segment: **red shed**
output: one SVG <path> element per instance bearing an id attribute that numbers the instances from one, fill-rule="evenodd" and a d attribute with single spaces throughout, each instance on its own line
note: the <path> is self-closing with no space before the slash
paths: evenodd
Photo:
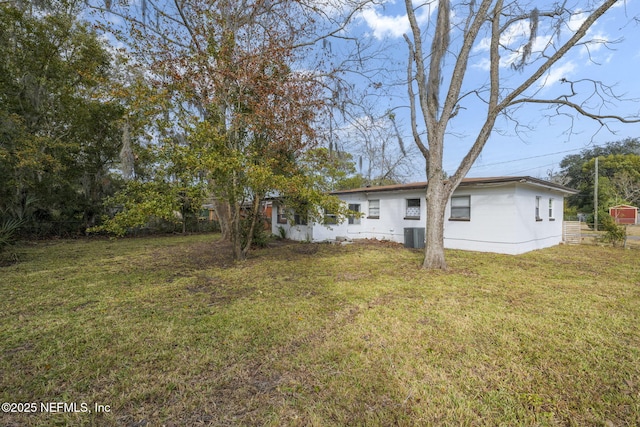
<path id="1" fill-rule="evenodd" d="M 620 205 L 609 208 L 609 213 L 615 220 L 617 224 L 636 224 L 638 216 L 638 208 L 633 206 L 625 205 Z"/>

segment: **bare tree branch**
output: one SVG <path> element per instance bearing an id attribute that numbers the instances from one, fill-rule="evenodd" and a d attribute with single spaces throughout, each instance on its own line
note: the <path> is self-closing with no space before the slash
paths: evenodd
<path id="1" fill-rule="evenodd" d="M 546 104 L 570 107 L 581 115 L 592 119 L 603 125 L 605 120 L 614 120 L 623 123 L 640 123 L 640 118 L 634 119 L 630 119 L 615 115 L 603 115 L 592 113 L 575 103 L 571 102 L 566 99 L 557 98 L 553 99 L 542 99 L 533 98 L 529 99 L 520 99 L 512 102 L 510 105 L 515 105 L 523 103 L 540 104 Z"/>
<path id="2" fill-rule="evenodd" d="M 567 54 L 567 52 L 577 44 L 586 34 L 588 30 L 598 18 L 599 18 L 610 8 L 615 4 L 617 0 L 606 0 L 603 4 L 590 14 L 570 38 L 528 78 L 504 98 L 500 104 L 496 106 L 496 109 L 501 110 L 512 104 L 513 101 L 536 82 L 541 77 L 556 63 Z"/>
<path id="3" fill-rule="evenodd" d="M 417 120 L 415 96 L 413 88 L 413 83 L 415 79 L 413 75 L 413 71 L 412 66 L 414 62 L 415 51 L 409 38 L 405 35 L 405 39 L 409 47 L 409 60 L 407 64 L 407 87 L 410 105 L 410 115 L 412 134 L 415 142 L 425 158 L 428 162 L 430 154 L 428 149 L 423 142 L 418 131 Z"/>

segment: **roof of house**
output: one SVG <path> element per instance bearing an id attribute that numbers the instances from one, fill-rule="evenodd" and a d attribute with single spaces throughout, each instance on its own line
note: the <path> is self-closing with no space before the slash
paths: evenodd
<path id="1" fill-rule="evenodd" d="M 531 185 L 544 187 L 556 190 L 570 194 L 575 194 L 577 191 L 553 182 L 527 176 L 505 176 L 501 177 L 467 178 L 462 180 L 458 188 L 468 186 L 480 186 L 515 183 L 525 183 Z M 392 191 L 415 190 L 426 190 L 427 182 L 414 182 L 416 183 L 399 184 L 382 186 L 358 188 L 354 189 L 333 191 L 331 194 L 335 195 L 365 192 L 379 192 Z"/>
<path id="2" fill-rule="evenodd" d="M 638 207 L 622 204 L 624 205 L 619 205 L 613 206 L 609 208 L 610 210 L 613 209 L 633 209 L 638 210 Z"/>

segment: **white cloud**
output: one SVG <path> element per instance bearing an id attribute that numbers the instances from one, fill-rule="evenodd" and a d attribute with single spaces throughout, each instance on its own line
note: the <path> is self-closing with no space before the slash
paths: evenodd
<path id="1" fill-rule="evenodd" d="M 121 50 L 127 50 L 127 46 L 124 43 L 117 39 L 110 33 L 105 33 L 98 35 L 99 39 L 103 42 L 103 47 L 109 51 L 113 55 L 120 53 Z"/>
<path id="2" fill-rule="evenodd" d="M 488 71 L 490 68 L 490 59 L 487 57 L 482 57 L 479 61 L 472 64 L 471 67 L 476 68 L 484 71 Z"/>
<path id="3" fill-rule="evenodd" d="M 501 34 L 500 41 L 502 45 L 508 46 L 520 41 L 528 37 L 530 30 L 528 21 L 520 21 L 510 26 Z M 489 37 L 484 37 L 474 46 L 473 51 L 475 53 L 489 51 L 491 38 Z"/>
<path id="4" fill-rule="evenodd" d="M 501 67 L 506 68 L 521 60 L 523 48 L 526 43 L 530 33 L 529 20 L 521 21 L 509 27 L 501 36 L 500 41 L 501 45 L 509 47 L 508 53 L 501 56 L 500 63 Z M 605 33 L 601 31 L 596 33 L 592 29 L 589 34 L 585 39 L 591 42 L 581 47 L 580 52 L 582 56 L 588 56 L 601 49 L 610 39 Z M 577 10 L 566 23 L 562 33 L 572 33 L 578 30 L 585 21 L 589 15 L 581 10 Z M 552 38 L 553 36 L 549 33 L 535 38 L 532 47 L 533 54 L 543 52 L 548 48 L 550 44 L 555 44 Z M 490 42 L 490 38 L 487 37 L 480 40 L 474 48 L 472 52 L 481 54 L 489 51 Z M 489 64 L 488 59 L 482 58 L 472 66 L 485 70 L 489 70 Z"/>
<path id="5" fill-rule="evenodd" d="M 567 24 L 568 27 L 571 32 L 577 31 L 581 25 L 585 22 L 589 15 L 589 14 L 579 9 L 578 8 L 571 16 Z"/>
<path id="6" fill-rule="evenodd" d="M 585 38 L 586 42 L 585 44 L 581 46 L 580 51 L 581 56 L 586 57 L 593 58 L 594 53 L 601 51 L 606 44 L 611 41 L 608 35 L 601 31 L 599 32 L 589 32 Z M 601 62 L 603 60 L 597 59 L 593 59 L 597 62 Z M 607 56 L 605 52 L 605 56 Z"/>
<path id="7" fill-rule="evenodd" d="M 504 45 L 510 45 L 514 43 L 519 43 L 521 40 L 529 38 L 530 32 L 530 25 L 529 21 L 519 21 L 513 25 L 509 26 L 501 35 L 500 39 L 500 43 Z"/>
<path id="8" fill-rule="evenodd" d="M 501 35 L 500 40 L 500 45 L 509 47 L 508 54 L 504 54 L 504 49 L 500 61 L 501 67 L 509 67 L 514 63 L 521 59 L 523 46 L 527 43 L 530 33 L 529 21 L 520 21 L 508 27 Z M 479 41 L 473 49 L 473 53 L 479 54 L 488 53 L 491 41 L 490 37 L 485 37 Z M 550 38 L 547 36 L 538 36 L 534 41 L 532 47 L 532 52 L 541 52 L 547 45 Z M 489 70 L 489 60 L 483 57 L 474 67 Z"/>
<path id="9" fill-rule="evenodd" d="M 407 16 L 408 15 L 386 16 L 379 14 L 377 10 L 372 8 L 362 12 L 362 17 L 373 32 L 373 36 L 378 39 L 388 37 L 398 38 L 409 31 L 409 22 Z"/>
<path id="10" fill-rule="evenodd" d="M 500 58 L 500 65 L 503 69 L 510 67 L 515 63 L 521 60 L 524 46 L 527 42 L 529 35 L 528 23 L 523 23 L 527 25 L 514 25 L 515 28 L 509 28 L 501 37 L 500 44 L 503 46 L 508 46 L 509 50 L 502 50 L 502 54 Z M 480 60 L 472 66 L 485 70 L 489 70 L 489 61 L 488 57 L 482 55 L 489 53 L 490 38 L 483 38 L 473 49 L 473 53 L 481 55 Z M 534 40 L 532 46 L 532 52 L 542 52 L 549 44 L 551 36 L 546 35 L 544 36 L 537 36 Z"/>
<path id="11" fill-rule="evenodd" d="M 410 32 L 410 26 L 407 14 L 385 15 L 381 13 L 380 8 L 376 6 L 364 9 L 361 14 L 362 18 L 372 31 L 373 36 L 377 39 L 382 39 L 386 37 L 399 38 Z M 426 4 L 418 9 L 416 16 L 419 25 L 426 23 L 436 7 L 432 7 L 431 4 Z"/>
<path id="12" fill-rule="evenodd" d="M 544 76 L 540 80 L 538 84 L 539 88 L 547 88 L 561 81 L 561 79 L 570 77 L 577 68 L 578 66 L 575 62 L 571 60 L 559 66 L 554 67 Z"/>

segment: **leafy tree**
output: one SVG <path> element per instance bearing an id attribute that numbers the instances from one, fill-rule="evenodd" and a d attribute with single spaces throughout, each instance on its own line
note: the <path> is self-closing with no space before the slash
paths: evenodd
<path id="1" fill-rule="evenodd" d="M 315 146 L 317 138 L 313 125 L 323 107 L 323 82 L 332 76 L 320 77 L 310 72 L 297 71 L 292 67 L 306 57 L 314 57 L 318 16 L 324 13 L 315 3 L 285 0 L 276 2 L 223 0 L 214 2 L 205 0 L 159 4 L 144 0 L 136 5 L 97 1 L 93 3 L 94 10 L 104 14 L 104 27 L 128 45 L 135 62 L 148 71 L 148 79 L 165 93 L 170 107 L 161 133 L 183 132 L 190 171 L 207 180 L 224 236 L 232 241 L 234 259 L 244 259 L 251 245 L 261 200 L 268 194 L 278 194 L 292 203 L 303 200 L 309 207 L 327 201 L 309 176 L 304 174 L 300 161 L 306 150 Z M 123 19 L 124 27 L 116 27 L 108 21 L 114 14 Z"/>
<path id="2" fill-rule="evenodd" d="M 412 33 L 404 36 L 409 50 L 407 82 L 414 139 L 426 161 L 427 184 L 426 247 L 423 268 L 446 269 L 443 241 L 444 213 L 447 201 L 480 154 L 494 128 L 497 119 L 501 116 L 517 124 L 516 111 L 524 105 L 551 106 L 557 111 L 569 111 L 592 118 L 605 127 L 608 120 L 634 123 L 637 119 L 604 114 L 602 107 L 591 103 L 595 99 L 610 99 L 611 89 L 600 82 L 589 80 L 573 81 L 563 80 L 567 93 L 546 100 L 536 86 L 537 82 L 574 47 L 591 41 L 584 38 L 592 26 L 607 10 L 616 4 L 616 0 L 606 0 L 594 8 L 580 7 L 581 19 L 579 27 L 566 36 L 562 31 L 567 28 L 566 23 L 578 12 L 556 2 L 547 7 L 536 4 L 533 8 L 530 2 L 487 0 L 472 2 L 454 2 L 447 0 L 415 2 L 411 0 L 404 0 Z M 454 118 L 465 117 L 467 113 L 482 119 L 474 141 L 454 173 L 446 179 L 443 168 L 446 135 Z M 479 85 L 469 84 L 467 77 L 471 70 L 480 71 L 469 64 L 472 52 L 476 59 L 482 54 L 486 60 L 486 72 Z M 421 25 L 416 16 L 416 9 L 436 7 L 438 12 L 429 15 L 426 23 Z M 419 132 L 418 121 L 419 117 L 426 128 L 426 138 Z M 525 29 L 526 36 L 517 37 L 513 31 L 516 27 Z M 504 69 L 505 61 L 511 64 L 511 72 Z M 534 43 L 541 38 L 546 42 L 540 44 Z M 430 42 L 430 48 L 425 47 L 425 41 Z"/>
<path id="3" fill-rule="evenodd" d="M 19 230 L 22 225 L 23 225 L 23 221 L 18 219 L 13 218 L 9 218 L 3 220 L 0 224 L 0 255 L 5 251 L 7 247 L 15 243 L 16 239 L 16 234 Z"/>
<path id="4" fill-rule="evenodd" d="M 617 195 L 621 200 L 637 207 L 640 205 L 640 177 L 638 176 L 640 172 L 640 168 L 633 171 L 624 171 L 616 172 L 612 180 L 611 181 L 615 189 Z"/>
<path id="5" fill-rule="evenodd" d="M 309 174 L 317 177 L 319 188 L 326 192 L 351 188 L 357 188 L 364 185 L 365 180 L 360 174 L 356 175 L 356 169 L 352 154 L 343 151 L 331 150 L 325 147 L 321 147 L 306 151 L 301 161 L 305 166 Z"/>
<path id="6" fill-rule="evenodd" d="M 607 180 L 611 193 L 611 199 L 609 203 L 617 204 L 624 203 L 636 203 L 639 201 L 625 197 L 625 193 L 633 197 L 633 189 L 638 187 L 640 180 L 640 155 L 636 154 L 611 154 L 607 156 L 598 158 L 598 168 L 599 182 L 603 177 Z M 583 172 L 586 177 L 591 177 L 592 182 L 595 175 L 595 158 L 592 158 L 583 164 Z M 628 184 L 628 188 L 623 187 Z"/>
<path id="7" fill-rule="evenodd" d="M 116 212 L 104 220 L 102 225 L 92 228 L 91 232 L 107 232 L 118 236 L 122 236 L 139 228 L 147 226 L 156 221 L 160 221 L 171 224 L 182 224 L 182 231 L 185 232 L 185 223 L 187 216 L 199 210 L 204 197 L 202 187 L 196 186 L 186 187 L 170 182 L 160 180 L 143 182 L 133 180 L 127 183 L 125 187 L 114 195 L 106 200 L 107 205 L 112 207 Z"/>
<path id="8" fill-rule="evenodd" d="M 598 215 L 602 224 L 602 228 L 605 232 L 602 238 L 603 241 L 608 242 L 616 246 L 622 244 L 626 241 L 627 231 L 625 227 L 617 224 L 613 218 L 604 210 L 602 210 L 601 214 Z"/>
<path id="9" fill-rule="evenodd" d="M 586 178 L 583 172 L 583 167 L 584 163 L 596 157 L 605 157 L 610 155 L 625 154 L 640 154 L 640 141 L 636 138 L 628 138 L 620 141 L 610 142 L 602 146 L 598 146 L 584 149 L 578 154 L 569 155 L 564 157 L 560 163 L 561 170 L 558 177 L 561 181 L 561 183 L 572 188 L 578 188 Z"/>
<path id="10" fill-rule="evenodd" d="M 22 215 L 23 229 L 32 232 L 50 232 L 39 227 L 49 222 L 74 223 L 65 228 L 70 231 L 81 231 L 95 222 L 102 210 L 102 198 L 113 190 L 109 170 L 117 157 L 119 141 L 116 122 L 123 113 L 118 105 L 101 99 L 109 79 L 110 57 L 95 33 L 86 25 L 76 20 L 77 10 L 73 2 L 52 2 L 48 6 L 55 6 L 47 13 L 36 13 L 37 7 L 31 4 L 29 8 L 20 9 L 18 3 L 0 3 L 0 92 L 0 174 L 3 178 L 0 188 L 0 211 L 14 217 Z"/>
<path id="11" fill-rule="evenodd" d="M 579 212 L 593 212 L 593 205 L 595 174 L 595 159 L 599 158 L 599 193 L 600 205 L 604 207 L 621 203 L 630 203 L 635 205 L 640 203 L 640 153 L 640 142 L 636 139 L 626 139 L 621 141 L 611 142 L 606 145 L 583 150 L 578 154 L 567 156 L 560 162 L 562 182 L 569 187 L 577 189 L 579 193 L 568 198 L 568 206 Z"/>
<path id="12" fill-rule="evenodd" d="M 182 226 L 182 233 L 186 232 L 186 225 L 189 218 L 196 216 L 205 200 L 207 185 L 205 180 L 200 179 L 193 166 L 191 156 L 185 144 L 180 142 L 180 138 L 173 137 L 154 146 L 144 149 L 149 163 L 153 165 L 153 170 L 129 178 L 115 195 L 106 199 L 105 204 L 112 211 L 112 215 L 105 215 L 101 225 L 89 230 L 93 232 L 105 232 L 121 236 L 156 222 L 160 222 Z M 143 148 L 137 147 L 137 153 Z"/>

